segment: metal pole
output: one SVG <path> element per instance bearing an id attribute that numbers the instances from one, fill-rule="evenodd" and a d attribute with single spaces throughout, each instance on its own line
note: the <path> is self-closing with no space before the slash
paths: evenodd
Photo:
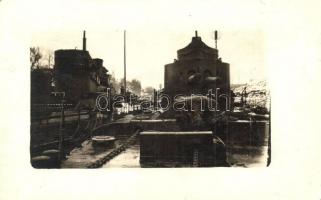
<path id="1" fill-rule="evenodd" d="M 217 43 L 218 37 L 218 33 L 215 29 L 214 35 L 215 41 L 215 49 L 217 49 Z"/>
<path id="2" fill-rule="evenodd" d="M 64 136 L 64 123 L 65 119 L 64 112 L 64 101 L 65 103 L 64 95 L 63 95 L 61 103 L 61 120 L 60 124 L 59 139 L 59 162 L 61 162 L 63 158 L 64 152 L 63 146 Z"/>
<path id="3" fill-rule="evenodd" d="M 55 96 L 60 95 L 58 94 L 62 95 L 61 104 L 61 118 L 59 130 L 59 140 L 58 149 L 59 151 L 58 158 L 60 164 L 63 158 L 64 152 L 63 146 L 64 136 L 64 125 L 65 119 L 64 112 L 65 92 L 52 92 Z"/>
<path id="4" fill-rule="evenodd" d="M 81 118 L 80 113 L 81 115 L 81 111 L 79 107 L 78 112 L 78 124 L 80 127 Z"/>
<path id="5" fill-rule="evenodd" d="M 127 90 L 126 83 L 126 30 L 124 30 L 124 85 L 125 95 Z"/>
<path id="6" fill-rule="evenodd" d="M 60 163 L 63 157 L 64 151 L 63 147 L 64 135 L 65 119 L 64 103 L 65 101 L 64 96 L 61 101 L 61 119 L 60 123 L 59 140 L 59 161 Z"/>

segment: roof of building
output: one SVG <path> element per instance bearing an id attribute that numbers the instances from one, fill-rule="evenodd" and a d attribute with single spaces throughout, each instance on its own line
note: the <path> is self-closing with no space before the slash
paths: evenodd
<path id="1" fill-rule="evenodd" d="M 205 44 L 202 40 L 200 36 L 199 38 L 197 35 L 194 37 L 193 37 L 191 42 L 185 47 L 177 51 L 178 57 L 179 60 L 190 59 L 217 59 L 218 57 L 218 50 L 210 47 Z"/>

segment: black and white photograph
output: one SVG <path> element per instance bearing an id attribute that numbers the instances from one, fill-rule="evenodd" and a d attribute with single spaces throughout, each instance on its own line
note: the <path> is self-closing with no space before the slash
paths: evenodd
<path id="1" fill-rule="evenodd" d="M 224 37 L 224 32 L 214 31 L 205 32 L 209 44 L 215 44 L 211 48 L 202 39 L 201 34 L 197 30 L 192 34 L 177 33 L 173 35 L 186 44 L 175 52 L 170 47 L 178 46 L 175 41 L 160 39 L 163 34 L 170 38 L 172 33 L 145 32 L 117 30 L 113 33 L 98 34 L 92 39 L 89 33 L 84 30 L 79 38 L 80 47 L 65 49 L 53 49 L 46 47 L 35 38 L 35 45 L 30 47 L 31 83 L 31 142 L 30 151 L 32 167 L 38 168 L 162 167 L 237 167 L 268 166 L 271 161 L 270 130 L 270 98 L 265 77 L 264 46 L 260 42 L 264 41 L 264 35 L 258 31 L 246 32 L 228 32 L 225 37 L 229 37 L 237 47 L 250 54 L 251 58 L 245 56 L 244 61 L 239 55 L 232 57 L 240 52 L 226 38 L 220 42 L 219 38 Z M 223 50 L 234 61 L 232 65 L 219 54 L 219 45 L 227 45 Z M 69 39 L 61 32 L 61 40 L 56 35 L 55 45 L 68 46 L 64 42 Z M 251 41 L 247 34 L 263 37 L 258 41 Z M 119 39 L 123 36 L 123 41 L 115 39 L 110 46 L 106 35 Z M 92 54 L 96 47 L 98 53 L 107 57 L 96 58 Z M 173 61 L 161 67 L 160 60 L 170 60 L 174 57 Z M 123 52 L 113 51 L 112 46 L 123 48 Z M 104 52 L 105 48 L 110 48 L 111 56 Z M 108 60 L 121 66 L 114 66 L 108 63 Z M 245 66 L 249 74 L 241 73 Z M 158 41 L 149 40 L 162 40 L 163 45 L 158 45 Z M 173 56 L 168 58 L 164 57 L 171 52 Z M 90 40 L 99 40 L 91 45 Z M 142 47 L 149 41 L 148 48 Z M 123 71 L 121 76 L 115 75 Z"/>
<path id="2" fill-rule="evenodd" d="M 318 24 L 320 2 L 312 0 L 306 3 L 298 1 L 237 0 L 171 1 L 148 0 L 130 1 L 100 0 L 40 1 L 0 0 L 0 55 L 1 83 L 2 137 L 0 147 L 0 184 L 0 199 L 203 199 L 321 199 L 320 170 L 320 150 L 319 95 L 321 54 L 321 30 Z"/>

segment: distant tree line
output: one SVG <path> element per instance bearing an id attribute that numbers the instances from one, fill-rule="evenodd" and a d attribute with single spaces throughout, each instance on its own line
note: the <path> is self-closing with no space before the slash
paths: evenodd
<path id="1" fill-rule="evenodd" d="M 30 47 L 30 60 L 31 70 L 39 69 L 44 68 L 53 68 L 54 62 L 54 52 L 51 50 L 46 50 L 42 49 L 39 47 Z"/>
<path id="2" fill-rule="evenodd" d="M 146 94 L 149 95 L 153 95 L 154 89 L 153 87 L 149 86 L 143 88 L 141 84 L 141 81 L 137 79 L 131 79 L 133 80 L 128 80 L 126 81 L 127 91 L 131 92 L 139 96 Z M 124 79 L 122 78 L 119 80 L 118 81 L 115 77 L 115 75 L 113 71 L 111 77 L 110 81 L 112 85 L 112 86 L 116 92 L 116 93 L 120 93 L 121 87 L 124 87 Z"/>

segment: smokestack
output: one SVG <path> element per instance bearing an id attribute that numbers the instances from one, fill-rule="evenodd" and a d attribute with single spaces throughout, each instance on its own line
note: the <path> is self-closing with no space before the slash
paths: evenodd
<path id="1" fill-rule="evenodd" d="M 83 51 L 86 51 L 86 31 L 83 31 Z"/>
<path id="2" fill-rule="evenodd" d="M 198 37 L 198 33 L 199 32 L 195 31 L 195 37 Z"/>

